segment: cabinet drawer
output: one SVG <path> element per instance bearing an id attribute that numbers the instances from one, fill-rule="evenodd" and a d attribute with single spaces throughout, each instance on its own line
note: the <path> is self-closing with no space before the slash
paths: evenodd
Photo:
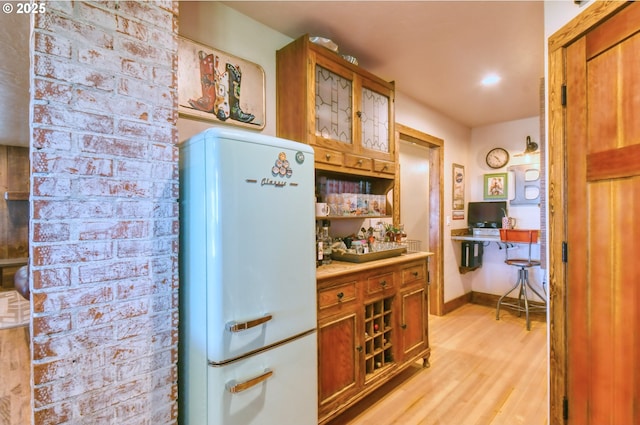
<path id="1" fill-rule="evenodd" d="M 348 154 L 344 154 L 344 166 L 346 167 L 370 171 L 372 168 L 372 159 L 366 157 Z"/>
<path id="2" fill-rule="evenodd" d="M 357 298 L 356 285 L 356 281 L 350 282 L 333 287 L 321 290 L 318 294 L 318 303 L 319 311 L 322 312 L 337 307 L 350 304 L 355 302 Z"/>
<path id="3" fill-rule="evenodd" d="M 373 170 L 376 172 L 384 173 L 389 174 L 395 174 L 395 165 L 393 162 L 375 159 L 373 161 Z"/>
<path id="4" fill-rule="evenodd" d="M 335 165 L 340 166 L 343 164 L 343 153 L 337 151 L 321 148 L 314 145 L 315 157 L 315 161 L 327 164 Z"/>
<path id="5" fill-rule="evenodd" d="M 367 293 L 370 295 L 380 293 L 386 290 L 390 290 L 395 287 L 394 280 L 394 273 L 392 272 L 385 273 L 367 278 Z"/>
<path id="6" fill-rule="evenodd" d="M 425 272 L 426 274 L 424 264 L 418 264 L 402 269 L 402 284 L 404 285 L 418 281 L 423 281 L 426 279 Z"/>

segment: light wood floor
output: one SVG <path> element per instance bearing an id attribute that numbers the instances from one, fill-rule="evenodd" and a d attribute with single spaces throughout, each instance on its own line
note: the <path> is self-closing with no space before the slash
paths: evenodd
<path id="1" fill-rule="evenodd" d="M 25 425 L 30 424 L 31 413 L 30 398 L 30 366 L 29 339 L 28 327 L 19 327 L 0 330 L 0 425 Z"/>
<path id="2" fill-rule="evenodd" d="M 422 369 L 419 363 L 334 420 L 331 425 L 547 425 L 547 365 L 546 324 L 540 320 L 532 320 L 531 331 L 526 331 L 524 320 L 507 311 L 501 312 L 501 321 L 495 321 L 495 309 L 485 306 L 468 304 L 443 317 L 430 316 L 431 368 Z M 30 423 L 30 365 L 28 345 L 28 328 L 0 330 L 0 425 L 21 425 Z"/>
<path id="3" fill-rule="evenodd" d="M 531 320 L 531 331 L 526 331 L 524 318 L 507 311 L 501 311 L 501 320 L 495 321 L 495 308 L 472 304 L 468 304 L 443 317 L 430 316 L 431 368 L 423 369 L 417 365 L 332 421 L 331 425 L 547 425 L 547 340 L 544 319 Z"/>

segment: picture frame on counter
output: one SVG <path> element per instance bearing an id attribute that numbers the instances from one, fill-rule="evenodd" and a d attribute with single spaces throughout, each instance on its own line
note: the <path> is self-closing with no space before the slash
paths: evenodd
<path id="1" fill-rule="evenodd" d="M 464 220 L 465 196 L 465 170 L 463 165 L 452 163 L 452 179 L 453 183 L 452 188 L 452 218 L 455 220 Z"/>
<path id="2" fill-rule="evenodd" d="M 484 200 L 506 200 L 508 196 L 508 173 L 495 173 L 491 174 L 484 174 Z"/>
<path id="3" fill-rule="evenodd" d="M 265 71 L 260 65 L 183 37 L 178 37 L 178 111 L 180 115 L 206 121 L 262 130 L 265 126 Z"/>

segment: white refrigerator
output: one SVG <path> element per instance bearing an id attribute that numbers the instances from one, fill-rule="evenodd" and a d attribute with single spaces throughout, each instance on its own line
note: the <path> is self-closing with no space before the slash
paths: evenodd
<path id="1" fill-rule="evenodd" d="M 179 318 L 179 423 L 188 425 L 317 425 L 317 360 L 315 260 L 314 152 L 308 145 L 250 132 L 215 128 L 194 136 L 180 145 L 180 265 Z"/>

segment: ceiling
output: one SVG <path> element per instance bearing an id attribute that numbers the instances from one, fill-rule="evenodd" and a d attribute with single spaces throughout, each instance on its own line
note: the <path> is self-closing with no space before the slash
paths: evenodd
<path id="1" fill-rule="evenodd" d="M 228 6 L 251 18 L 292 38 L 296 38 L 304 34 L 329 38 L 339 46 L 339 53 L 355 56 L 360 66 L 386 80 L 394 80 L 398 91 L 470 128 L 540 115 L 540 81 L 544 72 L 544 18 L 542 1 L 424 1 L 222 1 Z M 481 86 L 480 81 L 490 71 L 501 75 L 502 79 L 498 85 L 490 87 Z"/>
<path id="2" fill-rule="evenodd" d="M 544 68 L 543 1 L 342 1 L 224 1 L 226 5 L 275 30 L 292 38 L 307 34 L 329 38 L 339 46 L 340 53 L 355 56 L 362 67 L 387 80 L 394 80 L 398 91 L 470 128 L 539 115 L 539 84 Z M 2 14 L 0 18 L 0 55 L 3 59 L 0 69 L 0 145 L 29 146 L 29 21 L 27 16 Z M 502 75 L 501 83 L 492 87 L 483 87 L 479 81 L 490 71 Z"/>

